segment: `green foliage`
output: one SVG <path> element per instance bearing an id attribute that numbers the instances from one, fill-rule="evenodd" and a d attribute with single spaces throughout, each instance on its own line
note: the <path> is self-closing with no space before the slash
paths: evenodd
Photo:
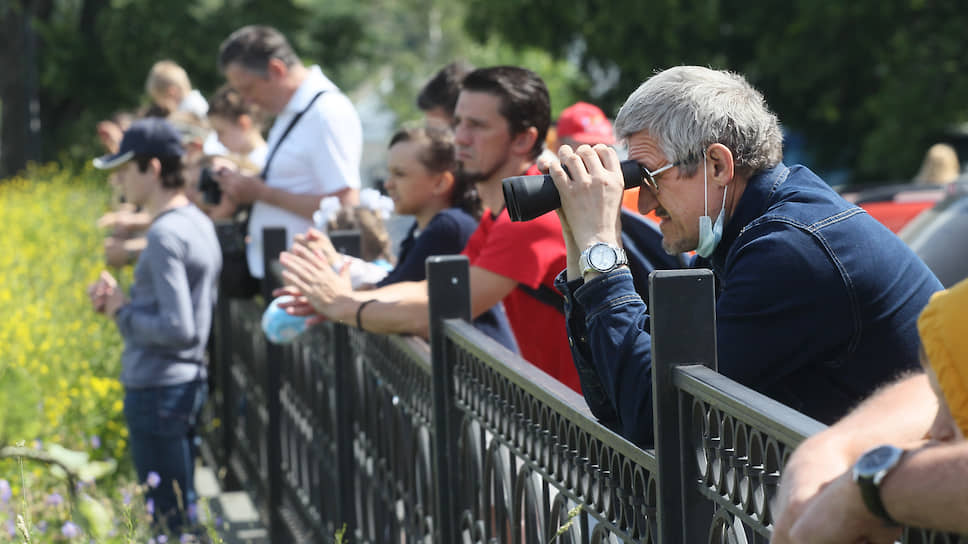
<path id="1" fill-rule="evenodd" d="M 122 388 L 118 380 L 122 343 L 113 323 L 93 313 L 86 292 L 87 284 L 95 280 L 102 265 L 102 234 L 95 225 L 96 218 L 107 208 L 110 192 L 102 174 L 86 171 L 79 174 L 54 167 L 35 167 L 24 177 L 0 182 L 0 212 L 7 230 L 0 241 L 0 325 L 0 397 L 9 399 L 0 413 L 0 445 L 24 441 L 30 446 L 35 441 L 57 443 L 75 450 L 91 450 L 95 458 L 120 457 L 125 450 L 125 434 L 121 411 Z"/>
<path id="2" fill-rule="evenodd" d="M 587 80 L 574 66 L 535 48 L 513 48 L 497 38 L 477 44 L 464 32 L 464 5 L 446 0 L 372 0 L 319 2 L 312 0 L 173 0 L 167 3 L 148 0 L 53 0 L 51 16 L 34 21 L 42 40 L 40 84 L 47 156 L 78 164 L 101 152 L 95 137 L 95 123 L 118 110 L 135 110 L 148 104 L 143 82 L 152 63 L 168 57 L 185 67 L 194 86 L 209 96 L 224 80 L 215 68 L 219 43 L 239 26 L 255 23 L 274 25 L 287 35 L 304 61 L 321 64 L 325 72 L 357 101 L 374 97 L 395 113 L 398 119 L 411 119 L 419 115 L 414 103 L 417 91 L 436 70 L 455 59 L 464 58 L 478 65 L 517 64 L 534 69 L 547 80 L 556 112 L 573 102 Z"/>
<path id="3" fill-rule="evenodd" d="M 144 0 L 54 0 L 51 16 L 34 22 L 43 43 L 39 79 L 48 155 L 78 161 L 87 160 L 99 151 L 94 130 L 96 122 L 119 110 L 133 111 L 148 103 L 143 84 L 153 62 L 168 58 L 180 63 L 190 75 L 193 85 L 205 94 L 210 94 L 222 81 L 216 70 L 216 59 L 219 43 L 236 28 L 254 22 L 273 24 L 285 32 L 295 29 L 306 20 L 306 11 L 292 2 L 269 0 L 174 0 L 163 2 Z"/>
<path id="4" fill-rule="evenodd" d="M 953 125 L 967 120 L 968 58 L 960 52 L 968 15 L 959 0 L 908 0 L 896 2 L 794 0 L 781 5 L 771 2 L 653 0 L 645 3 L 590 0 L 564 5 L 547 0 L 522 3 L 511 0 L 332 0 L 171 0 L 49 0 L 50 9 L 34 22 L 40 36 L 41 103 L 47 155 L 85 161 L 99 150 L 94 134 L 94 122 L 119 109 L 134 109 L 145 103 L 143 84 L 149 66 L 161 58 L 171 58 L 185 67 L 202 94 L 210 94 L 223 80 L 214 68 L 218 45 L 233 29 L 256 22 L 275 25 L 287 34 L 304 60 L 320 63 L 327 74 L 357 101 L 377 99 L 404 121 L 419 116 L 413 100 L 422 83 L 442 65 L 461 57 L 477 65 L 518 64 L 534 69 L 549 83 L 554 114 L 579 98 L 594 101 L 612 115 L 635 87 L 656 70 L 679 64 L 699 64 L 743 72 L 763 93 L 786 127 L 804 135 L 817 168 L 851 167 L 860 178 L 898 179 L 911 177 L 924 150 Z"/>
<path id="5" fill-rule="evenodd" d="M 307 3 L 311 17 L 303 32 L 297 32 L 292 39 L 305 59 L 320 63 L 326 73 L 357 99 L 373 93 L 400 119 L 409 120 L 420 116 L 415 104 L 416 96 L 422 86 L 439 68 L 456 59 L 464 59 L 478 66 L 513 64 L 527 67 L 542 75 L 549 87 L 553 106 L 559 111 L 574 101 L 587 80 L 576 66 L 533 47 L 513 47 L 497 38 L 480 42 L 470 39 L 464 29 L 465 7 L 460 3 L 444 0 L 361 0 L 352 2 Z"/>
<path id="6" fill-rule="evenodd" d="M 497 33 L 510 42 L 547 49 L 559 57 L 576 56 L 593 80 L 590 98 L 614 113 L 631 91 L 655 70 L 681 64 L 697 64 L 743 72 L 761 90 L 786 127 L 804 134 L 819 167 L 850 166 L 862 178 L 900 179 L 912 176 L 925 149 L 953 124 L 967 120 L 968 60 L 962 53 L 964 28 L 968 25 L 968 14 L 957 0 L 885 2 L 862 0 L 851 2 L 796 0 L 787 3 L 722 0 L 695 3 L 667 0 L 642 3 L 588 1 L 563 7 L 549 0 L 536 0 L 525 5 L 509 0 L 469 0 L 468 30 L 479 39 Z M 611 69 L 617 77 L 613 83 L 605 76 Z"/>

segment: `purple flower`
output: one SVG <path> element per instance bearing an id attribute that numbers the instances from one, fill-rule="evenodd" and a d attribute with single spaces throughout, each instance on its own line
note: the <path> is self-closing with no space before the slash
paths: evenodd
<path id="1" fill-rule="evenodd" d="M 46 520 L 42 520 L 37 523 L 36 528 L 38 532 L 42 534 L 46 532 L 48 526 L 48 522 Z"/>
<path id="2" fill-rule="evenodd" d="M 38 450 L 42 449 L 43 445 L 43 443 L 40 439 L 36 439 L 33 441 L 33 445 L 34 449 Z"/>
<path id="3" fill-rule="evenodd" d="M 169 538 L 165 535 L 159 535 L 157 538 L 157 543 L 160 544 L 166 544 Z"/>
<path id="4" fill-rule="evenodd" d="M 17 532 L 16 525 L 12 519 L 8 519 L 6 522 L 6 530 L 11 537 L 16 536 Z"/>
<path id="5" fill-rule="evenodd" d="M 12 491 L 10 485 L 8 481 L 4 479 L 0 479 L 0 502 L 4 503 L 9 502 L 12 495 Z"/>
<path id="6" fill-rule="evenodd" d="M 151 488 L 156 488 L 160 484 L 161 480 L 160 476 L 157 472 L 151 471 L 147 474 L 146 484 Z"/>
<path id="7" fill-rule="evenodd" d="M 95 449 L 97 449 L 101 447 L 101 441 L 98 435 L 93 435 L 90 439 L 91 446 Z"/>
<path id="8" fill-rule="evenodd" d="M 122 495 L 123 503 L 126 507 L 129 505 L 132 499 L 132 497 L 131 493 L 125 490 L 126 491 L 122 491 Z"/>
<path id="9" fill-rule="evenodd" d="M 77 525 L 70 521 L 66 521 L 61 529 L 62 534 L 69 539 L 77 537 L 81 535 L 81 529 Z"/>
<path id="10" fill-rule="evenodd" d="M 190 534 L 184 533 L 180 536 L 180 543 L 183 544 L 188 544 L 186 543 L 194 542 L 194 538 Z"/>
<path id="11" fill-rule="evenodd" d="M 55 492 L 47 496 L 45 500 L 45 505 L 55 507 L 60 506 L 64 501 L 63 497 L 58 493 Z"/>
<path id="12" fill-rule="evenodd" d="M 153 499 L 149 498 L 146 501 L 146 510 L 148 514 L 153 514 L 154 512 L 154 503 Z"/>

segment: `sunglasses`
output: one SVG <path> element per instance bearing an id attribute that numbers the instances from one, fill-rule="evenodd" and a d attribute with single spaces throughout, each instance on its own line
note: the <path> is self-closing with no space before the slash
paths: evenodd
<path id="1" fill-rule="evenodd" d="M 658 186 L 655 178 L 660 174 L 674 167 L 678 166 L 678 163 L 670 163 L 651 172 L 646 166 L 639 164 L 643 182 L 652 188 L 653 191 L 658 192 Z"/>

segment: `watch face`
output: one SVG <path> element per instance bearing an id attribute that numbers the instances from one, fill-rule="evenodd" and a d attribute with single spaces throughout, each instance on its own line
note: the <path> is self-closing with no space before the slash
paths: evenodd
<path id="1" fill-rule="evenodd" d="M 614 268 L 617 262 L 617 254 L 612 248 L 605 244 L 596 244 L 590 248 L 588 256 L 589 265 L 600 271 L 608 271 Z"/>
<path id="2" fill-rule="evenodd" d="M 903 453 L 902 449 L 889 445 L 883 445 L 868 451 L 859 458 L 855 466 L 855 470 L 859 476 L 869 476 L 894 465 Z"/>

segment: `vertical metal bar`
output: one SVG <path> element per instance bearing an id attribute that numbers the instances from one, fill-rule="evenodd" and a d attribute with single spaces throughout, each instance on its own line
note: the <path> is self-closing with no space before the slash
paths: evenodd
<path id="1" fill-rule="evenodd" d="M 283 496 L 281 415 L 280 393 L 282 380 L 280 367 L 284 353 L 283 347 L 266 341 L 266 397 L 268 417 L 267 441 L 268 477 L 267 487 L 268 491 L 269 533 L 271 542 L 283 542 L 287 540 L 284 520 L 282 516 Z M 262 289 L 265 303 L 271 302 L 271 292 L 279 283 L 274 274 L 273 263 L 278 261 L 279 254 L 286 249 L 287 238 L 285 228 L 276 228 L 263 229 L 263 254 L 265 275 L 262 282 Z"/>
<path id="2" fill-rule="evenodd" d="M 213 445 L 218 450 L 215 457 L 219 467 L 229 467 L 234 444 L 233 431 L 238 422 L 238 398 L 231 369 L 232 365 L 235 334 L 231 321 L 230 299 L 222 296 L 216 305 L 215 318 L 217 322 L 215 329 L 217 334 L 214 340 L 215 355 L 213 363 L 215 367 L 215 387 L 220 390 L 221 403 L 217 407 L 216 417 L 221 418 L 221 423 L 216 432 L 218 443 Z M 231 470 L 226 470 L 222 485 L 224 489 L 239 489 L 240 485 L 236 473 Z"/>
<path id="3" fill-rule="evenodd" d="M 352 531 L 358 527 L 356 518 L 353 426 L 355 422 L 354 397 L 357 391 L 353 378 L 353 362 L 356 356 L 350 343 L 349 330 L 346 326 L 334 325 L 332 329 L 334 372 L 333 376 L 335 404 L 334 436 L 336 440 L 336 485 L 338 512 L 330 513 L 338 528 L 344 524 Z M 331 242 L 338 253 L 357 257 L 361 255 L 361 234 L 359 230 L 336 230 L 328 233 Z"/>
<path id="4" fill-rule="evenodd" d="M 454 362 L 448 359 L 443 320 L 456 318 L 470 321 L 471 310 L 468 259 L 463 256 L 435 256 L 427 259 L 426 264 L 429 296 L 430 336 L 433 377 L 433 391 L 435 482 L 435 508 L 434 519 L 437 535 L 435 542 L 459 542 L 458 534 L 456 494 L 455 486 L 458 480 L 455 471 L 458 465 L 456 444 L 458 436 L 455 430 L 460 423 L 454 408 L 455 387 L 453 373 Z"/>
<path id="5" fill-rule="evenodd" d="M 717 369 L 714 277 L 709 269 L 655 271 L 650 276 L 652 353 L 652 371 L 654 406 L 655 449 L 658 467 L 657 481 L 658 489 L 658 542 L 705 542 L 710 517 L 700 520 L 702 503 L 689 496 L 695 494 L 695 466 L 691 461 L 694 456 L 682 447 L 689 424 L 682 421 L 690 415 L 680 413 L 680 398 L 673 381 L 673 367 L 684 364 L 702 364 Z"/>
<path id="6" fill-rule="evenodd" d="M 42 157 L 41 138 L 41 123 L 38 84 L 37 36 L 32 19 L 34 15 L 33 10 L 24 5 L 23 15 L 24 19 L 24 63 L 25 77 L 24 81 L 27 112 L 27 119 L 25 149 L 25 157 L 27 161 L 41 161 Z"/>
<path id="7" fill-rule="evenodd" d="M 350 343 L 348 327 L 341 325 L 334 325 L 332 329 L 334 372 L 334 384 L 332 392 L 335 396 L 335 418 L 333 422 L 336 445 L 336 481 L 339 507 L 333 518 L 338 528 L 345 523 L 351 534 L 357 527 L 354 484 L 355 474 L 353 425 L 355 421 L 354 398 L 358 391 L 353 380 L 355 354 Z M 325 471 L 325 467 L 320 467 L 320 471 Z"/>
<path id="8" fill-rule="evenodd" d="M 328 233 L 331 242 L 337 252 L 359 258 L 362 254 L 362 239 L 360 230 L 336 230 Z"/>

